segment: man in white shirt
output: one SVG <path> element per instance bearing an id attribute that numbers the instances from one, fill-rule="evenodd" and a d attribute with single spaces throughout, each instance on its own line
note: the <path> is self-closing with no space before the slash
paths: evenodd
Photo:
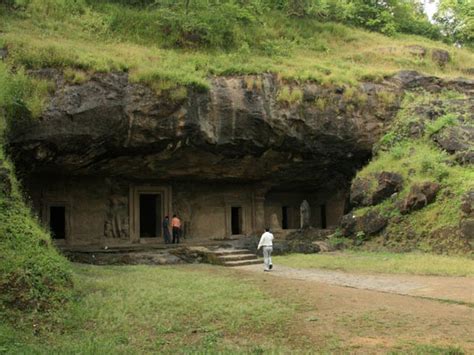
<path id="1" fill-rule="evenodd" d="M 270 271 L 272 268 L 271 254 L 273 249 L 273 241 L 274 237 L 272 233 L 271 234 L 269 228 L 265 228 L 265 232 L 262 234 L 257 250 L 259 250 L 262 246 L 263 248 L 264 264 L 265 266 L 264 271 Z"/>

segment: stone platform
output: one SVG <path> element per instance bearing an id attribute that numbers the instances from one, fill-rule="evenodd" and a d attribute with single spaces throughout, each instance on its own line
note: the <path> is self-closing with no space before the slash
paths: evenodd
<path id="1" fill-rule="evenodd" d="M 239 266 L 255 264 L 260 262 L 254 252 L 244 248 L 240 248 L 234 244 L 241 244 L 241 241 L 236 241 L 232 239 L 223 239 L 219 240 L 201 242 L 195 241 L 188 241 L 178 244 L 167 244 L 163 243 L 149 244 L 142 244 L 110 247 L 106 246 L 102 247 L 98 246 L 58 246 L 62 253 L 70 260 L 75 262 L 99 265 L 161 265 L 187 263 L 208 263 L 226 266 Z"/>

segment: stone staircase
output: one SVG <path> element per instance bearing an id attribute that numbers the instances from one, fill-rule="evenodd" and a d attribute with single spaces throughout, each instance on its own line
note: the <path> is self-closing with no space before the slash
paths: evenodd
<path id="1" fill-rule="evenodd" d="M 254 254 L 250 251 L 246 249 L 226 249 L 222 248 L 220 249 L 212 250 L 211 252 L 217 259 L 221 265 L 231 267 L 248 265 L 259 264 L 263 262 Z"/>

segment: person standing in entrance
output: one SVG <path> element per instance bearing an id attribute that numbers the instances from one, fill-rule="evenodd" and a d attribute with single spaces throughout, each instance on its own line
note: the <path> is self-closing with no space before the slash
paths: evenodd
<path id="1" fill-rule="evenodd" d="M 175 214 L 173 217 L 171 222 L 172 226 L 172 234 L 173 238 L 172 241 L 173 245 L 176 241 L 176 244 L 179 244 L 179 240 L 181 231 L 181 221 L 177 215 Z"/>
<path id="2" fill-rule="evenodd" d="M 272 233 L 270 232 L 269 228 L 265 228 L 265 232 L 262 234 L 257 250 L 259 250 L 262 246 L 263 248 L 264 264 L 264 271 L 270 271 L 273 267 L 271 258 L 271 254 L 273 249 L 273 241 L 274 237 Z"/>
<path id="3" fill-rule="evenodd" d="M 169 216 L 165 216 L 165 217 L 162 223 L 163 231 L 163 233 L 165 244 L 167 244 L 171 243 L 171 238 L 169 228 L 170 221 L 169 220 Z"/>

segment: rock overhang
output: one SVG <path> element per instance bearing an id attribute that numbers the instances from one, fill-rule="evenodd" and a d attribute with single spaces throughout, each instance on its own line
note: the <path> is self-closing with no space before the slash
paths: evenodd
<path id="1" fill-rule="evenodd" d="M 358 169 L 370 159 L 372 148 L 397 112 L 404 88 L 471 85 L 465 79 L 445 84 L 439 78 L 425 77 L 413 72 L 403 72 L 380 83 L 361 83 L 356 90 L 338 87 L 325 87 L 312 83 L 283 82 L 273 75 L 251 76 L 252 80 L 259 80 L 259 87 L 249 87 L 249 75 L 213 78 L 209 92 L 200 92 L 187 88 L 187 97 L 175 100 L 165 93 L 158 94 L 145 85 L 129 82 L 127 73 L 94 74 L 89 81 L 76 85 L 67 83 L 59 71 L 34 72 L 55 81 L 56 89 L 47 108 L 38 120 L 31 119 L 11 129 L 9 147 L 20 171 L 37 174 L 89 175 L 120 176 L 138 179 L 167 179 L 209 181 L 232 181 L 249 182 L 268 181 L 274 185 L 314 186 L 347 184 Z M 303 93 L 299 102 L 286 102 L 280 97 L 283 86 L 291 92 L 298 90 Z"/>

